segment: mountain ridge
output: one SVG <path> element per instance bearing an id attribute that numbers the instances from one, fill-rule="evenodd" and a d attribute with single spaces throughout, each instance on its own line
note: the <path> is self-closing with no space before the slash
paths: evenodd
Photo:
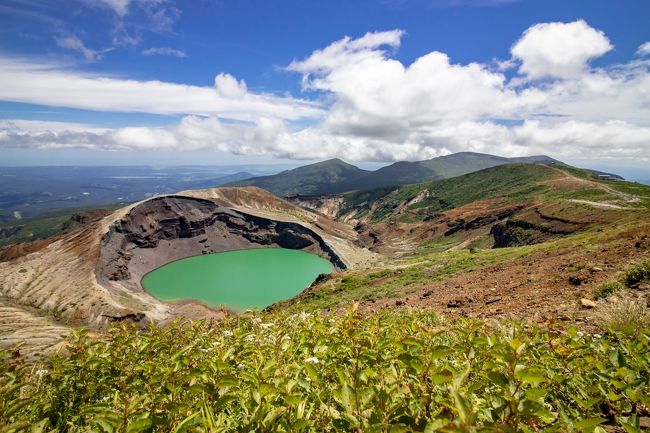
<path id="1" fill-rule="evenodd" d="M 307 165 L 273 175 L 252 178 L 228 183 L 227 186 L 255 186 L 265 189 L 278 196 L 307 195 L 324 195 L 341 193 L 351 191 L 410 184 L 458 176 L 496 166 L 515 163 L 533 164 L 538 163 L 565 165 L 560 161 L 545 155 L 537 155 L 511 158 L 474 152 L 460 152 L 421 161 L 399 161 L 373 171 L 363 170 L 338 158 Z"/>

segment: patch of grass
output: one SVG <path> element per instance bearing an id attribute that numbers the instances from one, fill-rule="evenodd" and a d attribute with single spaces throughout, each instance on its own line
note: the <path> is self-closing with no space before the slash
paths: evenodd
<path id="1" fill-rule="evenodd" d="M 459 244 L 462 241 L 453 236 L 451 237 L 446 237 L 433 240 L 425 242 L 419 245 L 420 252 L 432 253 L 443 252 Z"/>
<path id="2" fill-rule="evenodd" d="M 606 283 L 600 286 L 596 289 L 594 293 L 594 297 L 596 300 L 603 299 L 607 298 L 612 295 L 623 289 L 623 285 L 616 281 L 612 282 Z"/>
<path id="3" fill-rule="evenodd" d="M 627 291 L 610 297 L 607 303 L 599 307 L 598 313 L 596 319 L 603 329 L 615 332 L 619 332 L 630 335 L 634 334 L 645 327 L 650 326 L 650 314 L 646 305 L 645 299 L 636 296 Z"/>
<path id="4" fill-rule="evenodd" d="M 650 259 L 648 259 L 632 267 L 625 272 L 622 277 L 622 281 L 625 286 L 632 288 L 642 283 L 646 283 L 650 282 Z"/>

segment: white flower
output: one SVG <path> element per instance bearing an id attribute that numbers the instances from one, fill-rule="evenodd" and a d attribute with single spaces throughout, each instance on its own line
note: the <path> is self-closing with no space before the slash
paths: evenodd
<path id="1" fill-rule="evenodd" d="M 227 337 L 232 337 L 234 335 L 232 331 L 228 330 L 227 330 L 223 332 L 224 336 Z"/>
<path id="2" fill-rule="evenodd" d="M 255 336 L 251 334 L 245 337 L 245 341 L 250 341 L 248 342 L 255 340 Z"/>
<path id="3" fill-rule="evenodd" d="M 301 320 L 303 320 L 304 321 L 310 317 L 311 317 L 311 314 L 305 312 L 301 312 L 299 316 Z"/>
<path id="4" fill-rule="evenodd" d="M 259 326 L 263 329 L 267 329 L 272 327 L 276 325 L 273 323 L 263 323 Z"/>
<path id="5" fill-rule="evenodd" d="M 282 340 L 291 340 L 291 337 L 288 335 L 284 335 L 282 338 Z"/>
<path id="6" fill-rule="evenodd" d="M 261 323 L 262 319 L 260 318 L 256 318 L 258 317 L 252 319 L 253 324 L 254 323 Z"/>
<path id="7" fill-rule="evenodd" d="M 307 363 L 314 364 L 318 364 L 320 362 L 318 358 L 314 356 L 312 357 L 306 358 L 305 361 Z"/>
<path id="8" fill-rule="evenodd" d="M 40 369 L 35 372 L 35 375 L 39 377 L 39 379 L 48 374 L 50 372 L 46 369 Z"/>
<path id="9" fill-rule="evenodd" d="M 331 324 L 332 324 L 336 322 L 337 321 L 332 318 L 331 318 L 327 321 Z"/>
<path id="10" fill-rule="evenodd" d="M 583 337 L 584 335 L 584 333 L 580 331 L 579 331 L 575 334 L 579 337 Z"/>
<path id="11" fill-rule="evenodd" d="M 598 334 L 593 334 L 592 337 L 594 338 L 598 338 L 596 339 L 601 338 L 602 338 L 602 335 Z"/>
<path id="12" fill-rule="evenodd" d="M 204 354 L 205 353 L 209 352 L 209 350 L 204 348 L 200 348 L 200 352 L 201 350 Z"/>

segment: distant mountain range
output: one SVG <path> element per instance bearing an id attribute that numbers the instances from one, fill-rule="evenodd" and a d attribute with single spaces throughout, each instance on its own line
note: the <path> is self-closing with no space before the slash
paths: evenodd
<path id="1" fill-rule="evenodd" d="M 324 195 L 362 189 L 368 189 L 416 183 L 458 176 L 484 169 L 507 164 L 520 163 L 564 164 L 559 161 L 544 155 L 513 158 L 470 152 L 462 152 L 426 160 L 412 162 L 400 161 L 374 171 L 364 170 L 338 159 L 333 159 L 289 170 L 273 175 L 252 178 L 229 183 L 228 186 L 256 186 L 267 190 L 279 196 L 306 195 Z"/>

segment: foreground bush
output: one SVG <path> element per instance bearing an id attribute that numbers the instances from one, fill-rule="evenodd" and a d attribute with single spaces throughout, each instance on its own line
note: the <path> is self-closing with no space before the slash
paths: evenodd
<path id="1" fill-rule="evenodd" d="M 24 365 L 6 355 L 0 364 L 0 422 L 0 431 L 194 432 L 290 432 L 313 431 L 399 432 L 403 431 L 504 432 L 524 431 L 603 432 L 602 424 L 617 424 L 630 433 L 640 431 L 639 418 L 650 404 L 650 329 L 638 329 L 636 334 L 584 335 L 573 328 L 565 332 L 530 329 L 521 325 L 502 325 L 497 328 L 473 321 L 445 322 L 428 312 L 408 313 L 390 312 L 359 319 L 352 314 L 342 317 L 302 314 L 283 318 L 277 315 L 252 319 L 232 318 L 219 323 L 152 327 L 140 332 L 120 326 L 101 339 L 92 339 L 80 331 L 71 338 L 66 355 L 56 356 L 39 365 Z"/>
<path id="2" fill-rule="evenodd" d="M 623 283 L 628 287 L 633 288 L 637 287 L 640 283 L 650 283 L 650 259 L 636 265 L 629 269 L 623 274 L 622 279 Z"/>

